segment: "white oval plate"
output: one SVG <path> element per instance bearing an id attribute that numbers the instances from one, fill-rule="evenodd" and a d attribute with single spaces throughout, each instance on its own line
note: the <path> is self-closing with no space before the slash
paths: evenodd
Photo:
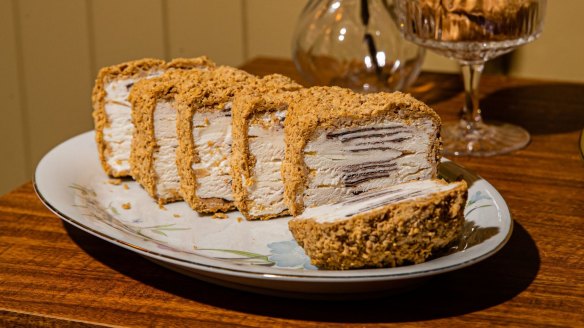
<path id="1" fill-rule="evenodd" d="M 497 252 L 511 236 L 512 222 L 507 205 L 496 189 L 485 180 L 446 160 L 442 162 L 438 173 L 446 179 L 464 178 L 470 186 L 468 202 L 465 211 L 466 223 L 463 235 L 456 245 L 424 263 L 394 268 L 351 270 L 346 271 L 318 270 L 311 265 L 308 258 L 294 240 L 287 227 L 288 217 L 265 221 L 246 221 L 238 211 L 232 212 L 224 219 L 198 215 L 183 202 L 169 204 L 162 207 L 155 203 L 137 183 L 131 180 L 112 181 L 103 171 L 99 162 L 93 132 L 87 132 L 58 145 L 43 158 L 37 167 L 34 179 L 35 190 L 44 204 L 62 219 L 87 232 L 112 243 L 130 250 L 171 269 L 200 279 L 230 287 L 261 293 L 306 298 L 328 298 L 365 297 L 402 291 L 410 288 L 427 277 L 465 267 L 483 260 Z"/>

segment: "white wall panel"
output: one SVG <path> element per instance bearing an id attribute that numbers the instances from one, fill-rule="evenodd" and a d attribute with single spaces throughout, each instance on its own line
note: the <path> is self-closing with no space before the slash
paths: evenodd
<path id="1" fill-rule="evenodd" d="M 18 0 L 20 17 L 19 18 L 21 33 L 23 73 L 23 90 L 26 101 L 24 110 L 27 118 L 26 124 L 30 149 L 31 164 L 34 166 L 46 152 L 62 141 L 91 128 L 90 92 L 93 78 L 91 74 L 88 32 L 86 17 L 86 1 L 71 0 L 48 1 L 44 0 Z"/>
<path id="2" fill-rule="evenodd" d="M 0 44 L 2 48 L 3 57 L 0 61 L 0 156 L 0 195 L 23 183 L 30 178 L 31 169 L 26 163 L 26 156 L 24 126 L 24 116 L 21 109 L 20 86 L 20 81 L 18 73 L 18 48 L 16 36 L 14 10 L 12 1 L 0 1 Z"/>
<path id="3" fill-rule="evenodd" d="M 167 0 L 168 41 L 170 57 L 194 57 L 202 55 L 206 55 L 220 64 L 236 66 L 244 62 L 244 38 L 242 4 L 242 0 L 216 0 L 212 1 L 200 0 Z"/>
<path id="4" fill-rule="evenodd" d="M 567 81 L 584 82 L 584 20 L 581 15 L 584 10 L 584 0 L 563 0 L 561 1 L 548 1 L 543 33 L 540 38 L 532 43 L 519 48 L 514 56 L 510 74 L 516 76 Z"/>
<path id="5" fill-rule="evenodd" d="M 165 58 L 163 5 L 162 0 L 90 0 L 92 17 L 92 31 L 95 65 L 99 68 L 131 60 L 147 57 Z"/>
<path id="6" fill-rule="evenodd" d="M 249 58 L 260 56 L 274 56 L 282 58 L 291 58 L 291 46 L 294 29 L 298 18 L 307 0 L 280 1 L 266 0 L 246 0 L 246 19 L 248 35 L 247 39 L 247 43 Z"/>

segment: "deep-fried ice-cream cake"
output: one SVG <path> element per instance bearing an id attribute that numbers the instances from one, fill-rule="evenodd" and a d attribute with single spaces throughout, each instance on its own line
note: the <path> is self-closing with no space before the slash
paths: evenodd
<path id="1" fill-rule="evenodd" d="M 248 219 L 268 219 L 288 214 L 287 208 L 284 202 L 284 187 L 281 175 L 281 164 L 284 159 L 285 148 L 284 135 L 284 125 L 288 103 L 295 94 L 294 90 L 299 90 L 301 86 L 280 75 L 274 75 L 263 78 L 265 82 L 254 88 L 247 89 L 235 98 L 233 105 L 233 120 L 232 129 L 233 143 L 231 161 L 234 195 L 237 208 Z"/>
<path id="2" fill-rule="evenodd" d="M 441 142 L 439 137 L 440 119 L 432 109 L 408 95 L 398 92 L 363 95 L 337 87 L 314 87 L 299 91 L 294 101 L 289 103 L 285 124 L 285 141 L 286 149 L 282 172 L 285 189 L 285 201 L 292 215 L 299 215 L 306 208 L 339 201 L 352 195 L 409 181 L 435 178 L 440 155 Z"/>
<path id="3" fill-rule="evenodd" d="M 214 67 L 214 63 L 205 57 L 192 58 L 178 58 L 167 63 L 158 59 L 140 59 L 102 68 L 99 72 L 95 82 L 92 94 L 93 115 L 99 158 L 104 169 L 111 177 L 124 177 L 130 175 L 130 165 L 129 161 L 133 128 L 131 120 L 131 105 L 128 96 L 134 84 L 143 79 L 147 79 L 159 76 L 168 70 L 208 69 Z"/>
<path id="4" fill-rule="evenodd" d="M 289 221 L 289 227 L 293 235 L 311 259 L 311 263 L 322 269 L 352 269 L 368 267 L 391 267 L 424 262 L 437 250 L 446 246 L 459 236 L 464 223 L 464 211 L 467 195 L 467 185 L 464 181 L 448 183 L 442 180 L 424 180 L 406 183 L 355 195 L 337 203 L 308 208 L 302 214 Z"/>

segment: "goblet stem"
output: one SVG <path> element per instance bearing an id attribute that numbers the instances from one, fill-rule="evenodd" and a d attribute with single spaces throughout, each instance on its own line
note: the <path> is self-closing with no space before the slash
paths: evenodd
<path id="1" fill-rule="evenodd" d="M 443 151 L 447 155 L 489 156 L 507 153 L 524 147 L 530 141 L 529 133 L 525 130 L 515 125 L 497 122 L 491 122 L 487 123 L 483 122 L 479 105 L 479 83 L 484 66 L 484 62 L 472 63 L 463 63 L 461 64 L 465 93 L 465 102 L 458 122 L 445 122 L 442 126 Z"/>
<path id="2" fill-rule="evenodd" d="M 465 94 L 465 103 L 461 112 L 461 117 L 469 133 L 471 133 L 477 129 L 477 125 L 481 125 L 482 121 L 481 111 L 479 107 L 479 85 L 482 72 L 484 68 L 484 63 L 474 64 L 462 63 L 461 66 L 464 84 Z"/>

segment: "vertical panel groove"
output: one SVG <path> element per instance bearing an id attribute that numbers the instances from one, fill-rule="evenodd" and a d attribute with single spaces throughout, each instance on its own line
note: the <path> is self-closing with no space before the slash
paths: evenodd
<path id="1" fill-rule="evenodd" d="M 98 69 L 96 61 L 96 53 L 95 48 L 96 50 L 95 39 L 94 22 L 92 4 L 93 0 L 85 0 L 86 8 L 86 16 L 87 24 L 88 44 L 89 60 L 91 76 L 96 77 Z M 93 80 L 89 81 L 93 84 Z"/>
<path id="2" fill-rule="evenodd" d="M 163 51 L 164 56 L 167 61 L 171 59 L 170 52 L 170 46 L 169 21 L 168 4 L 168 0 L 161 0 L 161 19 L 162 23 Z"/>
<path id="3" fill-rule="evenodd" d="M 248 33 L 249 32 L 248 25 L 248 19 L 247 0 L 241 0 L 242 2 L 242 29 L 241 27 L 242 33 L 242 49 L 244 62 L 247 62 L 249 59 L 249 50 L 248 40 L 249 42 Z"/>
<path id="4" fill-rule="evenodd" d="M 28 108 L 27 93 L 25 79 L 25 73 L 23 51 L 23 45 L 21 29 L 21 14 L 18 0 L 12 0 L 12 4 L 15 39 L 16 53 L 17 56 L 16 61 L 18 80 L 18 88 L 22 129 L 22 138 L 24 145 L 24 160 L 27 173 L 33 174 L 32 161 L 32 154 L 29 119 Z"/>

